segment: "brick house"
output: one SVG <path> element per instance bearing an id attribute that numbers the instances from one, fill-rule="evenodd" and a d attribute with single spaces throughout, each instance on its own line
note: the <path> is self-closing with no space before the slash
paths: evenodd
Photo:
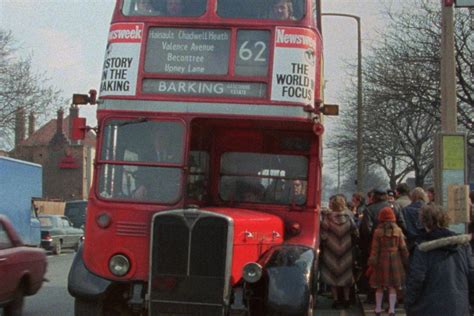
<path id="1" fill-rule="evenodd" d="M 69 116 L 65 118 L 63 109 L 57 110 L 57 118 L 51 120 L 35 132 L 35 119 L 33 114 L 28 115 L 28 137 L 25 137 L 26 126 L 25 113 L 23 109 L 18 109 L 16 115 L 15 140 L 15 148 L 9 153 L 11 157 L 37 163 L 43 165 L 43 197 L 49 199 L 73 200 L 78 199 L 87 199 L 93 175 L 93 160 L 95 155 L 96 137 L 93 131 L 88 132 L 84 141 L 71 141 L 71 118 L 77 117 L 79 112 L 77 106 L 72 106 L 69 110 Z"/>

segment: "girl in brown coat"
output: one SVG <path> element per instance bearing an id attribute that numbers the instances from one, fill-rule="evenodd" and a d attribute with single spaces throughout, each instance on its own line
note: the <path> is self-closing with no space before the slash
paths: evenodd
<path id="1" fill-rule="evenodd" d="M 371 253 L 368 261 L 370 273 L 369 284 L 376 289 L 376 306 L 375 311 L 376 315 L 380 315 L 382 308 L 383 293 L 384 289 L 388 289 L 389 293 L 389 316 L 395 315 L 394 309 L 397 298 L 396 290 L 400 288 L 404 284 L 405 274 L 405 268 L 408 262 L 408 251 L 405 242 L 405 238 L 400 227 L 396 223 L 396 217 L 391 207 L 384 207 L 380 212 L 378 216 L 379 225 L 374 232 L 372 240 Z"/>

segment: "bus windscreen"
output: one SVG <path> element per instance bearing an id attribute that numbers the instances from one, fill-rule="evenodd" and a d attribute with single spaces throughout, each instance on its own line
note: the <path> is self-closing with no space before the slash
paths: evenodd
<path id="1" fill-rule="evenodd" d="M 195 17 L 203 15 L 206 12 L 207 0 L 124 0 L 122 8 L 122 13 L 126 16 L 153 16 L 176 17 Z"/>
<path id="2" fill-rule="evenodd" d="M 298 20 L 302 19 L 305 13 L 304 7 L 305 3 L 305 0 L 272 0 L 268 1 L 256 0 L 242 0 L 238 1 L 232 0 L 218 0 L 217 12 L 219 16 L 226 18 L 236 18 L 259 19 L 286 20 L 290 21 L 293 20 Z"/>

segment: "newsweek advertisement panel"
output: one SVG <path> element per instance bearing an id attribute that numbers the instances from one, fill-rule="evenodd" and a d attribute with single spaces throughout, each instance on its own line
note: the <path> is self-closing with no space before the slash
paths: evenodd
<path id="1" fill-rule="evenodd" d="M 273 68 L 271 100 L 276 101 L 287 101 L 313 105 L 314 103 L 316 82 L 315 81 L 316 67 L 319 67 L 318 53 L 321 48 L 316 45 L 316 35 L 314 31 L 302 28 L 284 27 L 277 27 L 275 35 L 275 42 Z"/>
<path id="2" fill-rule="evenodd" d="M 109 32 L 108 43 L 105 56 L 101 83 L 100 92 L 100 96 L 132 96 L 136 94 L 136 89 L 139 64 L 140 50 L 143 37 L 144 23 L 118 23 L 112 25 Z"/>

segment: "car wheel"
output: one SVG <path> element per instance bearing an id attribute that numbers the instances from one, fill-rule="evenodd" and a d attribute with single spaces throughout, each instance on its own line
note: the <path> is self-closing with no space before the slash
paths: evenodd
<path id="1" fill-rule="evenodd" d="M 75 316 L 99 316 L 103 315 L 103 310 L 101 301 L 92 300 L 90 301 L 77 298 L 75 300 L 74 310 L 75 312 Z"/>
<path id="2" fill-rule="evenodd" d="M 62 242 L 63 241 L 59 240 L 58 241 L 55 245 L 53 250 L 53 254 L 58 255 L 60 255 L 62 251 Z"/>
<path id="3" fill-rule="evenodd" d="M 20 284 L 15 293 L 14 299 L 12 302 L 5 306 L 4 313 L 5 316 L 21 316 L 22 314 L 23 305 L 24 301 L 24 291 L 23 286 L 24 285 Z"/>

